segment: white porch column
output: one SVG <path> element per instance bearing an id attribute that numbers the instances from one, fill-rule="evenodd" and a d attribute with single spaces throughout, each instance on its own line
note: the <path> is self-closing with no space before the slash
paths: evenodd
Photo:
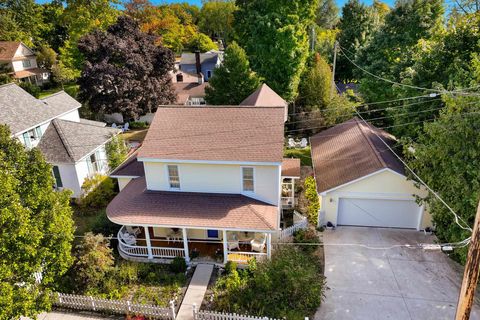
<path id="1" fill-rule="evenodd" d="M 226 264 L 228 260 L 228 250 L 227 235 L 227 231 L 225 230 L 223 230 L 223 236 L 222 234 L 223 239 L 223 243 L 224 259 L 224 264 Z"/>
<path id="2" fill-rule="evenodd" d="M 294 178 L 290 179 L 292 180 L 292 186 L 291 184 L 292 188 L 292 207 L 295 208 L 295 180 Z"/>
<path id="3" fill-rule="evenodd" d="M 185 260 L 188 264 L 190 261 L 188 245 L 187 230 L 186 228 L 182 228 L 183 239 L 184 249 Z"/>
<path id="4" fill-rule="evenodd" d="M 153 259 L 153 255 L 152 250 L 150 236 L 149 231 L 149 227 L 144 227 L 145 233 L 146 244 L 147 246 L 148 259 Z"/>
<path id="5" fill-rule="evenodd" d="M 267 258 L 270 259 L 271 257 L 271 241 L 272 235 L 271 233 L 267 233 L 267 237 L 266 241 L 267 240 L 266 244 L 267 248 L 266 247 L 267 251 Z"/>

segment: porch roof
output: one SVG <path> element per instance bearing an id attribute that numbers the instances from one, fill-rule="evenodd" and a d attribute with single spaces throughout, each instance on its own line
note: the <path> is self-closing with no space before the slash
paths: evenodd
<path id="1" fill-rule="evenodd" d="M 301 166 L 300 159 L 294 158 L 284 158 L 282 161 L 282 170 L 281 175 L 284 177 L 300 178 Z"/>
<path id="2" fill-rule="evenodd" d="M 193 227 L 200 228 L 275 231 L 276 227 L 278 214 L 278 207 L 238 194 L 220 194 L 160 191 L 151 191 L 146 189 L 145 177 L 141 177 L 133 180 L 111 201 L 106 211 L 108 217 L 113 223 L 129 225 L 142 225 L 176 227 Z"/>

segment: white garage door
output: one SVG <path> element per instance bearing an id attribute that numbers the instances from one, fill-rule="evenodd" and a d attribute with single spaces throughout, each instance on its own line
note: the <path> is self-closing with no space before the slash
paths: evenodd
<path id="1" fill-rule="evenodd" d="M 418 228 L 420 209 L 418 205 L 415 201 L 403 200 L 390 200 L 366 199 L 340 198 L 337 221 L 337 225 L 366 226 L 384 227 L 407 228 Z"/>

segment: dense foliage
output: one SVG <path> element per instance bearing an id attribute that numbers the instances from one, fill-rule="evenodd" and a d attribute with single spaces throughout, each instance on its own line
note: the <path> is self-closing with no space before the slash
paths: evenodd
<path id="1" fill-rule="evenodd" d="M 283 318 L 295 320 L 304 318 L 313 315 L 321 303 L 325 289 L 320 258 L 315 252 L 306 252 L 290 245 L 276 250 L 273 255 L 271 260 L 256 264 L 252 262 L 248 269 L 243 271 L 238 271 L 235 265 L 231 264 L 226 267 L 227 275 L 217 281 L 215 292 L 214 306 L 216 310 L 276 318 Z"/>
<path id="2" fill-rule="evenodd" d="M 287 101 L 292 101 L 296 97 L 301 75 L 304 70 L 309 48 L 308 39 L 309 28 L 313 22 L 315 11 L 318 4 L 318 0 L 237 0 L 238 9 L 235 13 L 235 22 L 234 27 L 240 47 L 244 48 L 250 60 L 253 70 L 261 76 L 270 87 Z"/>
<path id="3" fill-rule="evenodd" d="M 154 44 L 154 37 L 140 31 L 138 24 L 131 18 L 121 15 L 115 25 L 110 26 L 106 32 L 96 31 L 82 38 L 79 42 L 79 49 L 85 57 L 85 65 L 78 83 L 80 84 L 80 98 L 89 104 L 91 109 L 96 112 L 112 113 L 119 112 L 128 118 L 135 118 L 148 112 L 154 112 L 159 105 L 166 104 L 175 101 L 176 97 L 172 87 L 168 72 L 173 69 L 174 58 L 172 52 L 168 49 Z"/>
<path id="4" fill-rule="evenodd" d="M 81 197 L 80 202 L 81 206 L 86 207 L 95 207 L 97 208 L 104 207 L 108 204 L 115 194 L 114 187 L 115 189 L 115 184 L 113 179 L 107 176 L 99 174 L 96 174 L 92 176 L 85 179 L 83 183 L 81 188 L 83 193 Z"/>
<path id="5" fill-rule="evenodd" d="M 128 152 L 128 148 L 122 135 L 116 135 L 105 145 L 108 162 L 109 167 L 112 171 L 120 165 L 127 157 Z"/>
<path id="6" fill-rule="evenodd" d="M 0 126 L 0 224 L 1 228 L 0 237 L 0 319 L 10 319 L 17 318 L 22 315 L 34 317 L 38 313 L 49 308 L 51 303 L 51 293 L 56 290 L 59 277 L 65 273 L 72 263 L 71 250 L 74 230 L 72 216 L 72 211 L 69 205 L 70 192 L 55 192 L 52 187 L 54 183 L 50 165 L 46 163 L 39 151 L 35 149 L 27 151 L 16 138 L 12 138 L 10 131 L 7 126 Z M 36 283 L 34 274 L 41 271 L 42 277 L 40 283 Z"/>
<path id="7" fill-rule="evenodd" d="M 209 81 L 209 85 L 205 90 L 206 96 L 205 98 L 208 104 L 219 105 L 237 105 L 257 89 L 260 83 L 260 79 L 250 68 L 249 62 L 244 50 L 233 41 L 227 48 L 225 52 L 225 57 L 222 65 L 216 69 L 214 74 Z"/>
<path id="8" fill-rule="evenodd" d="M 304 185 L 305 195 L 308 202 L 307 211 L 307 216 L 309 223 L 315 226 L 318 224 L 318 212 L 320 208 L 320 205 L 317 191 L 316 190 L 316 183 L 314 177 L 310 176 L 305 179 Z"/>

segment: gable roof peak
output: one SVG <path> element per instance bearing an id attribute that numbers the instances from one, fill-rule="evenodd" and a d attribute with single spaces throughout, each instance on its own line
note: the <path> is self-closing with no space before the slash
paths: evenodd
<path id="1" fill-rule="evenodd" d="M 264 83 L 239 104 L 242 106 L 255 106 L 272 107 L 276 107 L 280 106 L 285 107 L 289 104 L 285 100 L 266 84 Z"/>

